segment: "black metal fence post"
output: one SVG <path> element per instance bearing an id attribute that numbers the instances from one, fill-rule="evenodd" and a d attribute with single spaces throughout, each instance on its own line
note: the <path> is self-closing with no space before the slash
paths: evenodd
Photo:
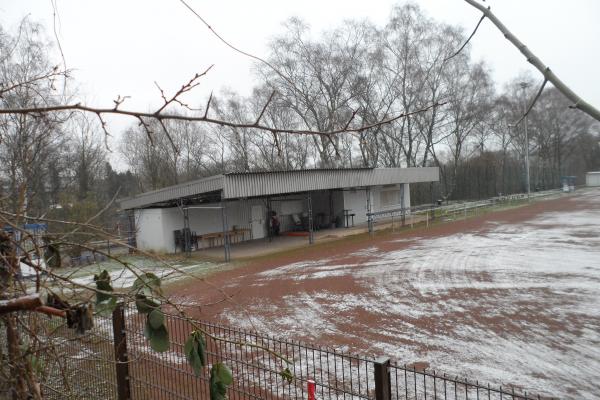
<path id="1" fill-rule="evenodd" d="M 391 400 L 391 383 L 389 365 L 390 367 L 390 358 L 386 357 L 381 357 L 374 361 L 374 369 L 375 391 L 375 400 Z"/>
<path id="2" fill-rule="evenodd" d="M 112 316 L 115 359 L 117 391 L 119 400 L 127 400 L 131 399 L 129 375 L 129 367 L 127 349 L 127 340 L 125 328 L 125 316 L 123 303 L 119 303 L 114 310 Z"/>

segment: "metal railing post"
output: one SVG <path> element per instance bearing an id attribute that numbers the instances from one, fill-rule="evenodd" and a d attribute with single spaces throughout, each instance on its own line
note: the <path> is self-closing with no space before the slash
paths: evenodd
<path id="1" fill-rule="evenodd" d="M 129 375 L 129 367 L 127 349 L 127 340 L 125 328 L 125 316 L 123 303 L 119 303 L 113 311 L 112 315 L 115 361 L 117 390 L 118 400 L 127 400 L 131 399 Z"/>
<path id="2" fill-rule="evenodd" d="M 390 357 L 381 357 L 374 361 L 374 368 L 375 390 L 375 400 L 391 400 L 391 383 L 389 367 L 390 365 Z"/>

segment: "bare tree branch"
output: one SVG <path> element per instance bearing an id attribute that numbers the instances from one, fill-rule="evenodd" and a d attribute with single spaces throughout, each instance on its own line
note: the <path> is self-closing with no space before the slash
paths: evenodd
<path id="1" fill-rule="evenodd" d="M 54 35 L 63 63 L 64 68 L 66 71 L 67 67 L 66 60 L 60 40 L 58 35 L 57 26 L 57 18 L 60 23 L 60 17 L 58 11 L 58 6 L 56 0 L 51 0 L 53 11 L 53 29 Z M 63 93 L 66 92 L 67 76 L 65 76 L 63 80 Z"/>
<path id="2" fill-rule="evenodd" d="M 294 83 L 274 66 L 270 63 L 262 58 L 259 57 L 246 52 L 236 47 L 227 41 L 215 31 L 209 23 L 197 12 L 184 0 L 179 1 L 194 14 L 217 38 L 227 46 L 239 53 L 246 56 L 258 61 L 266 65 L 279 75 L 279 76 L 285 80 L 297 91 L 299 90 Z"/>
<path id="3" fill-rule="evenodd" d="M 44 304 L 42 298 L 39 293 L 34 294 L 26 295 L 17 298 L 5 300 L 0 300 L 0 315 L 8 313 L 17 311 L 32 310 L 38 308 Z"/>
<path id="4" fill-rule="evenodd" d="M 255 120 L 255 125 L 258 125 L 264 113 L 271 102 L 273 98 L 276 93 L 275 89 L 271 94 L 267 101 L 263 107 L 256 121 Z"/>
<path id="5" fill-rule="evenodd" d="M 500 31 L 526 58 L 528 62 L 541 72 L 546 78 L 550 82 L 566 97 L 574 103 L 573 107 L 578 109 L 589 115 L 596 120 L 600 122 L 600 110 L 585 101 L 573 91 L 561 80 L 523 43 L 512 33 L 508 29 L 491 11 L 491 9 L 487 8 L 475 0 L 465 0 L 468 4 L 481 11 Z"/>
<path id="6" fill-rule="evenodd" d="M 354 119 L 359 110 L 358 108 L 354 110 L 351 116 L 347 122 L 344 127 L 344 130 L 347 130 L 349 127 L 351 123 Z"/>
<path id="7" fill-rule="evenodd" d="M 538 91 L 536 95 L 531 102 L 526 111 L 513 125 L 515 126 L 519 124 L 530 112 L 541 95 L 543 91 L 548 80 L 547 78 L 544 78 L 544 80 Z"/>
<path id="8" fill-rule="evenodd" d="M 329 131 L 316 131 L 300 129 L 295 129 L 277 128 L 255 123 L 237 123 L 225 120 L 211 118 L 204 116 L 188 116 L 179 114 L 169 113 L 143 112 L 111 108 L 99 108 L 83 105 L 81 103 L 40 107 L 12 108 L 0 109 L 0 114 L 6 114 L 39 115 L 56 112 L 77 110 L 95 114 L 99 117 L 103 115 L 122 115 L 137 118 L 143 126 L 149 129 L 148 125 L 142 120 L 145 118 L 160 120 L 175 120 L 206 123 L 234 128 L 253 128 L 265 131 L 305 135 L 316 135 L 329 136 L 344 133 L 360 132 L 368 130 L 378 126 L 388 124 L 397 120 L 435 108 L 447 104 L 444 102 L 437 102 L 418 110 L 406 112 L 384 120 L 368 125 L 355 128 L 341 129 L 337 129 Z"/>
<path id="9" fill-rule="evenodd" d="M 176 92 L 171 99 L 167 100 L 164 93 L 163 89 L 155 81 L 155 84 L 161 92 L 161 96 L 164 100 L 164 104 L 154 113 L 158 115 L 168 106 L 173 103 L 184 104 L 178 101 L 178 97 L 185 93 L 190 91 L 194 88 L 200 84 L 200 78 L 204 76 L 211 70 L 214 64 L 207 68 L 204 72 L 200 73 L 196 73 L 193 77 Z"/>
<path id="10" fill-rule="evenodd" d="M 117 99 L 113 100 L 113 101 L 115 104 L 115 109 L 118 109 L 119 106 L 124 103 L 124 101 L 131 97 L 129 96 L 124 96 L 118 95 Z"/>
<path id="11" fill-rule="evenodd" d="M 468 38 L 458 50 L 452 55 L 443 60 L 443 64 L 444 63 L 460 54 L 474 36 L 476 33 L 479 27 L 487 15 L 483 14 L 477 24 L 470 36 Z"/>
<path id="12" fill-rule="evenodd" d="M 213 96 L 213 92 L 211 91 L 206 107 L 205 106 L 204 118 L 207 118 Z"/>
<path id="13" fill-rule="evenodd" d="M 53 69 L 42 75 L 37 76 L 28 80 L 14 83 L 10 84 L 10 86 L 3 87 L 2 83 L 0 83 L 0 99 L 3 94 L 16 89 L 16 88 L 29 85 L 38 81 L 49 79 L 59 76 L 63 76 L 67 79 L 69 71 L 65 70 L 61 72 L 56 65 Z"/>

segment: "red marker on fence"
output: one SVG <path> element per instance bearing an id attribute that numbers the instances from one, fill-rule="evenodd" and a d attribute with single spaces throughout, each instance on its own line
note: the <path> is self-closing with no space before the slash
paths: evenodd
<path id="1" fill-rule="evenodd" d="M 315 400 L 315 394 L 316 384 L 314 380 L 308 380 L 307 383 L 308 400 Z"/>

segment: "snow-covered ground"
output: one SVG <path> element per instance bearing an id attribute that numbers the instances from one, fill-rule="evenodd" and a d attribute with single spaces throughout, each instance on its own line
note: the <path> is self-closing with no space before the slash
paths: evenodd
<path id="1" fill-rule="evenodd" d="M 64 268 L 58 271 L 59 274 L 70 279 L 77 284 L 94 286 L 93 276 L 105 270 L 109 272 L 111 279 L 114 288 L 127 288 L 131 286 L 136 278 L 134 271 L 138 274 L 148 272 L 152 272 L 162 279 L 164 283 L 171 282 L 185 278 L 190 275 L 203 275 L 223 268 L 223 264 L 191 260 L 173 262 L 169 261 L 162 262 L 158 260 L 147 257 L 137 256 L 123 256 L 122 260 L 130 264 L 130 269 L 122 267 L 123 265 L 115 261 L 106 261 L 92 264 L 82 267 L 74 267 Z"/>
<path id="2" fill-rule="evenodd" d="M 540 391 L 564 398 L 592 399 L 600 397 L 600 191 L 588 191 L 573 199 L 573 209 L 565 212 L 546 212 L 531 220 L 509 224 L 489 224 L 476 231 L 431 238 L 414 238 L 400 250 L 384 251 L 375 246 L 351 255 L 345 254 L 324 260 L 296 263 L 263 272 L 253 284 L 268 287 L 269 282 L 287 280 L 298 283 L 316 282 L 323 279 L 345 279 L 360 288 L 351 292 L 337 289 L 303 290 L 286 295 L 276 303 L 266 300 L 245 305 L 245 312 L 230 310 L 225 314 L 233 325 L 241 325 L 278 336 L 301 337 L 314 341 L 325 336 L 344 338 L 362 353 L 392 356 L 404 363 L 425 362 L 437 369 L 495 383 L 515 384 L 529 391 Z M 357 263 L 347 262 L 353 256 L 358 258 Z M 255 316 L 250 324 L 247 314 Z"/>

